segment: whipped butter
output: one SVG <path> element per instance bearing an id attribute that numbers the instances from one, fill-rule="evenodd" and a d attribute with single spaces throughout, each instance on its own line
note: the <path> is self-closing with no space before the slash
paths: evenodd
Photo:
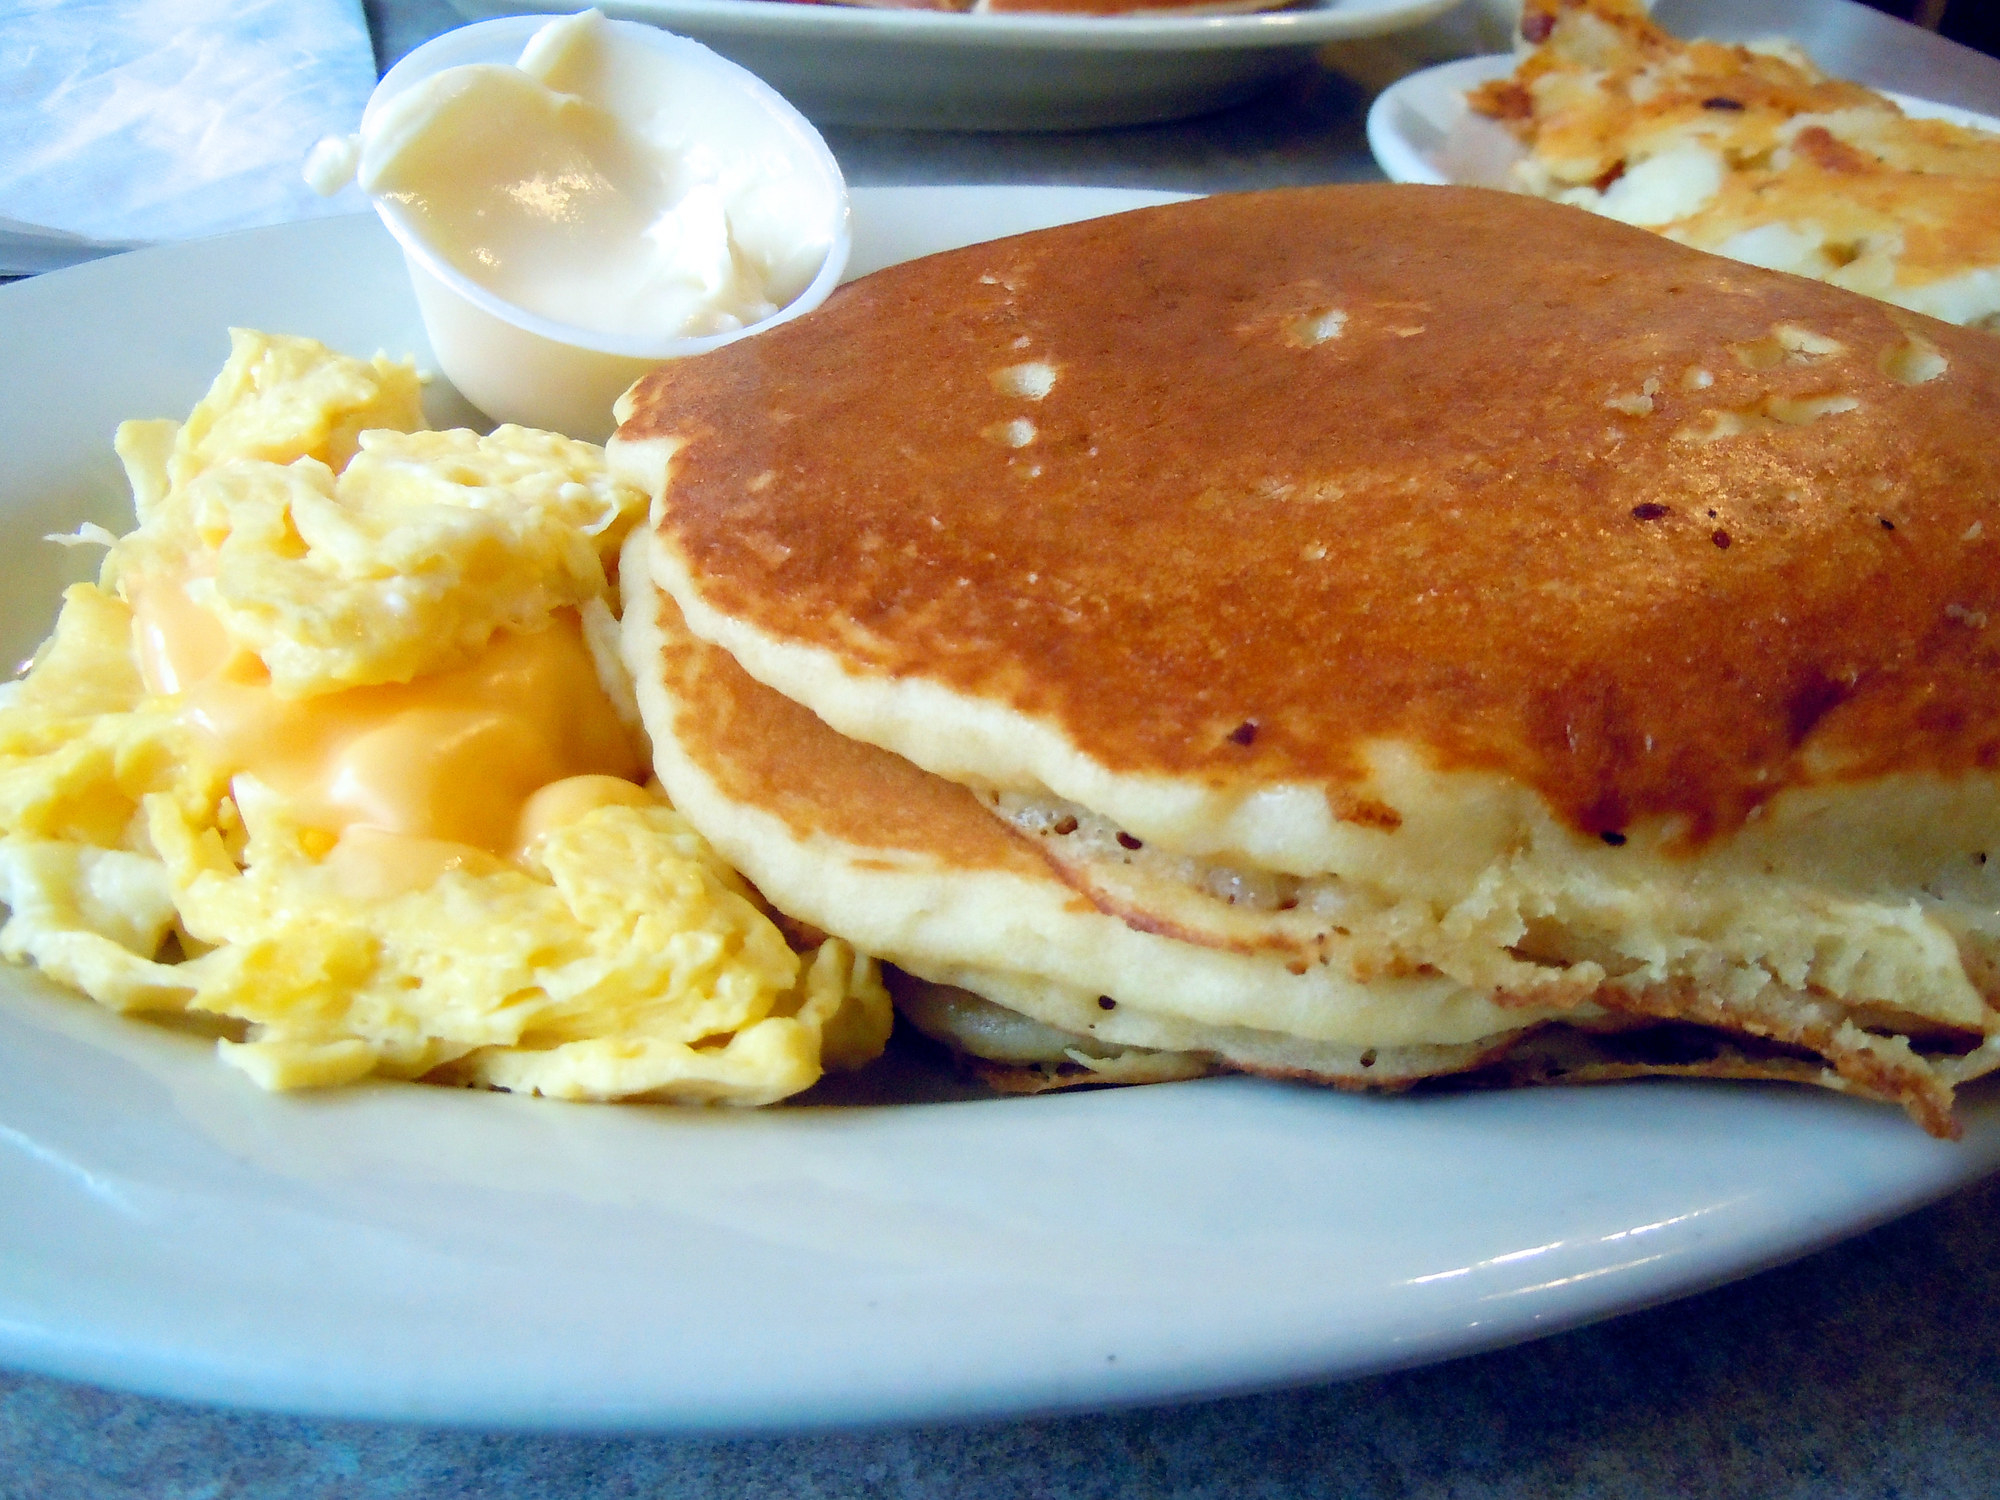
<path id="1" fill-rule="evenodd" d="M 377 201 L 394 203 L 436 257 L 504 301 L 553 322 L 634 342 L 726 334 L 771 318 L 814 282 L 842 226 L 842 196 L 762 103 L 711 69 L 691 68 L 680 54 L 588 11 L 547 22 L 530 37 L 515 64 L 474 62 L 439 70 L 371 108 L 357 141 L 325 141 L 308 162 L 308 180 L 337 186 L 349 170 Z"/>

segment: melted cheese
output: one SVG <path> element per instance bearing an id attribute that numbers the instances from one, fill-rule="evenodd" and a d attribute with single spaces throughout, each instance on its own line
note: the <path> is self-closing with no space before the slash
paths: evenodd
<path id="1" fill-rule="evenodd" d="M 604 775 L 584 774 L 553 782 L 536 791 L 522 806 L 516 824 L 512 856 L 518 863 L 535 845 L 556 830 L 569 825 L 600 807 L 617 805 L 643 807 L 656 805 L 658 800 L 652 793 L 628 780 Z"/>
<path id="2" fill-rule="evenodd" d="M 295 699 L 277 694 L 257 657 L 233 647 L 219 624 L 173 580 L 151 579 L 131 587 L 135 640 L 147 690 L 180 699 L 180 713 L 218 763 L 254 777 L 284 799 L 302 825 L 339 838 L 354 828 L 403 840 L 396 846 L 368 840 L 375 864 L 398 848 L 409 865 L 434 872 L 464 864 L 463 847 L 504 858 L 521 846 L 521 814 L 538 791 L 577 776 L 610 776 L 628 783 L 644 774 L 644 761 L 601 687 L 575 614 L 560 612 L 546 629 L 528 634 L 501 632 L 469 664 L 404 683 L 384 684 Z M 422 840 L 454 846 L 444 851 L 418 849 Z M 551 826 L 545 807 L 535 827 Z"/>
<path id="3" fill-rule="evenodd" d="M 147 692 L 169 697 L 221 673 L 241 652 L 215 617 L 192 601 L 179 580 L 155 575 L 132 580 L 126 587 L 132 612 L 134 649 Z"/>

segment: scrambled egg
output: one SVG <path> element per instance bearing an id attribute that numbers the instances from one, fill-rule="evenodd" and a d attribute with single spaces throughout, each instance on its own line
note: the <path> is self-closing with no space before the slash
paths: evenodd
<path id="1" fill-rule="evenodd" d="M 1530 153 L 1511 170 L 1510 186 L 1651 229 L 1689 245 L 1745 262 L 1801 274 L 1951 321 L 2000 327 L 2000 135 L 1906 115 L 1893 101 L 1859 84 L 1825 77 L 1799 49 L 1778 41 L 1746 46 L 1677 39 L 1652 22 L 1640 0 L 1528 0 L 1521 24 L 1522 39 L 1535 44 L 1513 75 L 1472 91 L 1471 108 L 1506 125 Z"/>
<path id="2" fill-rule="evenodd" d="M 231 359 L 186 422 L 126 422 L 117 434 L 140 524 L 121 539 L 93 527 L 68 540 L 109 546 L 98 584 L 69 589 L 55 632 L 0 707 L 0 950 L 122 1012 L 170 1014 L 215 1030 L 222 1056 L 268 1088 L 340 1084 L 372 1074 L 484 1085 L 574 1099 L 656 1098 L 766 1104 L 880 1053 L 891 1011 L 873 962 L 832 938 L 797 954 L 745 884 L 643 778 L 647 753 L 615 651 L 615 551 L 645 502 L 607 474 L 599 448 L 533 430 L 423 432 L 417 377 L 408 365 L 343 358 L 310 341 L 234 331 Z"/>

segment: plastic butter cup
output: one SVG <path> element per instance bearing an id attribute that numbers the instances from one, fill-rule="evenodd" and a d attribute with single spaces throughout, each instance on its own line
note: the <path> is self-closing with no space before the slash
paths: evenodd
<path id="1" fill-rule="evenodd" d="M 612 403 L 635 380 L 664 361 L 701 354 L 798 316 L 821 303 L 842 277 L 851 247 L 846 183 L 822 137 L 795 108 L 754 75 L 699 44 L 656 28 L 584 14 L 509 16 L 456 29 L 411 52 L 377 84 L 356 139 L 323 141 L 306 166 L 315 186 L 336 185 L 354 170 L 403 254 L 437 365 L 467 399 L 495 419 L 602 441 L 613 430 Z"/>

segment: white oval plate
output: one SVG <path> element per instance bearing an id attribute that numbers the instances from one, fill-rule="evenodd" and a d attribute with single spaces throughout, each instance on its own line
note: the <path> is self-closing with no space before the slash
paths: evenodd
<path id="1" fill-rule="evenodd" d="M 753 1113 L 591 1106 L 392 1084 L 283 1096 L 261 1094 L 193 1038 L 115 1017 L 15 969 L 0 975 L 0 1363 L 164 1395 L 330 1414 L 476 1424 L 734 1430 L 1077 1409 L 1355 1375 L 1515 1341 L 1700 1288 L 1826 1244 L 1971 1181 L 2000 1163 L 2000 1094 L 1974 1089 L 1963 1143 L 1931 1141 L 1896 1111 L 1795 1088 L 1659 1083 L 1485 1095 L 1373 1098 L 1244 1079 L 1024 1099 L 826 1104 Z M 0 289 L 0 338 L 10 399 L 0 405 L 0 612 L 16 657 L 45 630 L 69 555 L 36 539 L 87 518 L 128 525 L 109 436 L 120 417 L 184 413 L 222 362 L 229 323 L 314 335 L 349 350 L 427 353 L 393 241 L 370 216 L 324 220 L 125 255 Z M 858 189 L 854 268 L 1167 196 L 1080 189 Z M 867 1085 L 882 1100 L 938 1097 L 934 1078 L 892 1070 Z"/>
<path id="2" fill-rule="evenodd" d="M 1392 182 L 1504 186 L 1507 167 L 1520 151 L 1512 136 L 1499 123 L 1468 113 L 1464 96 L 1475 86 L 1511 73 L 1519 60 L 1509 53 L 1460 59 L 1410 74 L 1379 94 L 1370 109 L 1366 124 L 1368 143 L 1379 167 Z M 2000 120 L 1967 109 L 1883 90 L 1911 117 L 1942 119 L 1971 128 L 2000 132 Z"/>
<path id="3" fill-rule="evenodd" d="M 609 0 L 600 7 L 609 15 L 658 25 L 704 43 L 764 78 L 818 124 L 965 130 L 1081 129 L 1173 119 L 1236 103 L 1310 62 L 1312 49 L 1329 41 L 1376 35 L 1420 24 L 1446 11 L 1457 0 L 1320 0 L 1283 11 L 1224 16 L 1104 17 L 956 14 L 770 0 Z M 450 0 L 466 19 L 544 9 L 546 0 Z"/>

